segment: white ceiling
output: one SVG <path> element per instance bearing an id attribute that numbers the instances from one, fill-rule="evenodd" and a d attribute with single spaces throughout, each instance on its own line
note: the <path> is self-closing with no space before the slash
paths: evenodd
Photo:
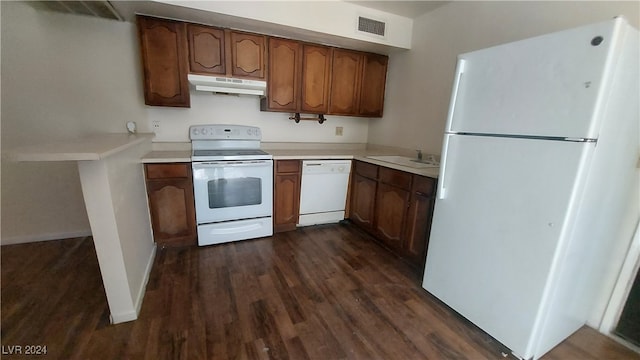
<path id="1" fill-rule="evenodd" d="M 423 0 L 405 1 L 401 0 L 385 1 L 355 0 L 344 0 L 347 2 L 374 9 L 410 18 L 416 18 L 443 5 L 449 1 L 431 1 Z"/>

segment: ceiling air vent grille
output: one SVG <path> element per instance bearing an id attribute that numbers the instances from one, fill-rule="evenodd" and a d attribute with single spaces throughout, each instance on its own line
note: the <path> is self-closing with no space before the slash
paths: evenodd
<path id="1" fill-rule="evenodd" d="M 386 23 L 380 21 L 367 18 L 360 16 L 358 18 L 358 29 L 359 31 L 380 36 L 385 36 L 385 29 Z"/>

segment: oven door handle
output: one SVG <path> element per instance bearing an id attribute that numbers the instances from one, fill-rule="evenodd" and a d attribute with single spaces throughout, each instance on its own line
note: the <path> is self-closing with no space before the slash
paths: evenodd
<path id="1" fill-rule="evenodd" d="M 222 162 L 203 162 L 193 163 L 193 169 L 215 168 L 228 167 L 268 167 L 273 166 L 273 160 L 255 160 L 253 161 L 244 161 Z"/>

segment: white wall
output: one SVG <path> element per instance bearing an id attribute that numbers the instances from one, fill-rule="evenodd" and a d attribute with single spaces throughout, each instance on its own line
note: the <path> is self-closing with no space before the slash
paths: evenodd
<path id="1" fill-rule="evenodd" d="M 640 3 L 636 1 L 621 2 L 601 1 L 531 1 L 527 2 L 511 1 L 453 1 L 414 20 L 412 50 L 391 54 L 387 79 L 384 117 L 380 120 L 372 120 L 370 124 L 368 142 L 374 144 L 422 149 L 428 153 L 440 154 L 457 55 L 463 53 L 529 37 L 609 19 L 617 15 L 624 15 L 637 29 L 640 25 Z"/>
<path id="2" fill-rule="evenodd" d="M 352 117 L 326 116 L 327 121 L 320 125 L 317 121 L 301 121 L 297 124 L 288 118 L 292 113 L 268 112 L 260 112 L 259 107 L 259 98 L 255 96 L 212 95 L 211 93 L 197 92 L 191 91 L 191 108 L 171 108 L 149 107 L 149 122 L 156 121 L 160 124 L 154 142 L 188 142 L 188 129 L 190 125 L 205 124 L 237 124 L 255 126 L 262 128 L 263 141 L 270 142 L 293 142 L 366 143 L 367 139 L 369 119 Z M 344 128 L 342 136 L 335 136 L 335 126 L 340 126 Z"/>
<path id="3" fill-rule="evenodd" d="M 155 2 L 175 5 L 188 9 L 202 10 L 211 13 L 221 14 L 258 21 L 263 24 L 276 24 L 275 28 L 268 26 L 281 35 L 305 34 L 314 37 L 313 41 L 333 44 L 349 39 L 354 39 L 401 48 L 410 48 L 412 36 L 411 28 L 413 20 L 409 18 L 361 6 L 353 3 L 336 0 L 256 1 L 207 1 L 161 0 Z M 358 15 L 387 23 L 384 38 L 356 32 Z M 245 21 L 238 27 L 250 30 L 255 30 Z M 280 32 L 287 28 L 293 32 L 289 34 Z M 202 20 L 208 23 L 208 14 Z M 173 13 L 183 13 L 174 9 Z"/>
<path id="4" fill-rule="evenodd" d="M 37 12 L 23 3 L 5 2 L 1 4 L 2 106 L 1 110 L 2 130 L 2 197 L 2 244 L 86 235 L 90 233 L 75 162 L 65 163 L 13 163 L 6 160 L 7 150 L 17 146 L 67 138 L 90 132 L 124 132 L 126 120 L 146 118 L 146 110 L 142 99 L 140 67 L 135 41 L 135 28 L 132 24 L 84 17 L 42 12 Z"/>
<path id="5" fill-rule="evenodd" d="M 286 119 L 290 114 L 259 112 L 258 97 L 238 97 L 193 93 L 191 110 L 144 106 L 140 58 L 135 25 L 131 23 L 35 10 L 25 3 L 1 1 L 2 104 L 1 111 L 2 130 L 1 197 L 1 243 L 5 244 L 89 235 L 90 231 L 78 178 L 76 163 L 13 163 L 6 160 L 5 154 L 13 147 L 68 138 L 88 133 L 103 132 L 126 132 L 125 123 L 130 120 L 136 121 L 140 132 L 152 132 L 151 120 L 158 120 L 161 126 L 156 141 L 188 141 L 188 125 L 207 123 L 229 123 L 261 126 L 266 141 L 303 142 L 345 142 L 365 143 L 367 138 L 368 119 L 327 116 L 328 121 L 322 125 L 311 121 L 298 124 Z M 335 136 L 335 125 L 344 127 L 344 136 Z"/>

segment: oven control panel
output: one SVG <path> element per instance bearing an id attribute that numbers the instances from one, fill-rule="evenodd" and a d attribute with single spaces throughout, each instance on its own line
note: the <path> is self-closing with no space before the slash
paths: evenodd
<path id="1" fill-rule="evenodd" d="M 238 125 L 232 125 L 212 124 L 210 125 L 194 125 L 189 128 L 189 136 L 191 140 L 257 140 L 261 140 L 261 131 L 258 127 Z"/>

